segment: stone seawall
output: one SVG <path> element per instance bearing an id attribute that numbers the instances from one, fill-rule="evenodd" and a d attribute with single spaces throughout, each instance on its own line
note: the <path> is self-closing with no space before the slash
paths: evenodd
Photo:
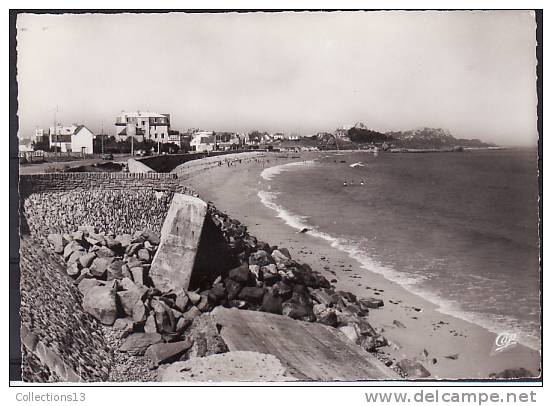
<path id="1" fill-rule="evenodd" d="M 191 193 L 191 190 L 184 186 L 180 185 L 176 175 L 163 173 L 129 173 L 105 172 L 103 173 L 63 173 L 41 174 L 21 175 L 19 179 L 19 188 L 20 198 L 23 199 L 33 193 L 52 192 L 58 192 L 80 190 L 88 190 L 98 188 L 109 190 L 169 190 L 174 192 L 187 193 Z"/>

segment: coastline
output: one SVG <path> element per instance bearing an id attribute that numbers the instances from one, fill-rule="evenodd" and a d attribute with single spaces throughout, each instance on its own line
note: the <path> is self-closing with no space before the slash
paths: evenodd
<path id="1" fill-rule="evenodd" d="M 311 153 L 303 153 L 299 155 L 269 154 L 258 159 L 246 159 L 231 166 L 207 166 L 200 171 L 180 172 L 183 182 L 197 191 L 203 199 L 212 201 L 230 215 L 244 222 L 251 233 L 272 244 L 288 247 L 294 259 L 308 263 L 329 279 L 335 279 L 336 288 L 352 292 L 361 298 L 372 297 L 385 301 L 384 307 L 370 311 L 369 320 L 389 340 L 390 345 L 380 351 L 397 362 L 405 358 L 421 362 L 436 379 L 487 378 L 493 373 L 498 373 L 506 369 L 524 368 L 538 375 L 540 367 L 540 353 L 518 343 L 502 351 L 496 351 L 495 342 L 497 335 L 476 324 L 439 312 L 436 305 L 378 274 L 367 270 L 347 253 L 332 246 L 328 242 L 307 233 L 299 233 L 288 225 L 274 210 L 264 205 L 259 198 L 260 183 L 266 182 L 259 174 L 266 168 L 291 162 L 300 162 L 318 155 Z"/>

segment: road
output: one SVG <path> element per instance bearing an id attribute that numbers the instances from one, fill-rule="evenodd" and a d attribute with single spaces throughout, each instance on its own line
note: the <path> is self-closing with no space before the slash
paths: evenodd
<path id="1" fill-rule="evenodd" d="M 43 173 L 47 173 L 68 168 L 72 168 L 81 166 L 86 165 L 92 165 L 97 163 L 101 163 L 110 162 L 99 158 L 91 158 L 89 159 L 82 159 L 70 161 L 62 162 L 48 162 L 37 164 L 28 164 L 19 166 L 19 174 L 22 175 Z M 113 162 L 125 162 L 131 155 L 118 155 L 114 157 Z"/>

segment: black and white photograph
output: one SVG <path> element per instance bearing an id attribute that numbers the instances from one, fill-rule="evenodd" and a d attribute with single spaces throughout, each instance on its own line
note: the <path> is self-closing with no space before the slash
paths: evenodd
<path id="1" fill-rule="evenodd" d="M 208 383 L 292 385 L 321 383 L 384 384 L 481 382 L 485 384 L 542 383 L 542 48 L 542 10 L 53 10 L 10 10 L 10 134 L 18 151 L 10 153 L 15 181 L 10 230 L 17 258 L 10 261 L 10 331 L 19 338 L 10 344 L 10 380 L 22 384 L 67 384 L 196 385 Z"/>

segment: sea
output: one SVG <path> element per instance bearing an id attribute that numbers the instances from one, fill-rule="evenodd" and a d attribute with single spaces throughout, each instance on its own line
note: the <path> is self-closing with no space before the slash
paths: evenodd
<path id="1" fill-rule="evenodd" d="M 518 334 L 518 341 L 534 349 L 540 349 L 540 295 L 541 285 L 539 265 L 539 198 L 537 151 L 528 149 L 504 150 L 471 150 L 463 152 L 425 153 L 389 153 L 349 152 L 322 153 L 312 159 L 270 167 L 261 172 L 262 186 L 257 198 L 297 231 L 308 227 L 310 234 L 347 253 L 352 258 L 360 262 L 365 270 L 378 273 L 436 304 L 439 311 L 473 322 L 496 333 Z"/>

